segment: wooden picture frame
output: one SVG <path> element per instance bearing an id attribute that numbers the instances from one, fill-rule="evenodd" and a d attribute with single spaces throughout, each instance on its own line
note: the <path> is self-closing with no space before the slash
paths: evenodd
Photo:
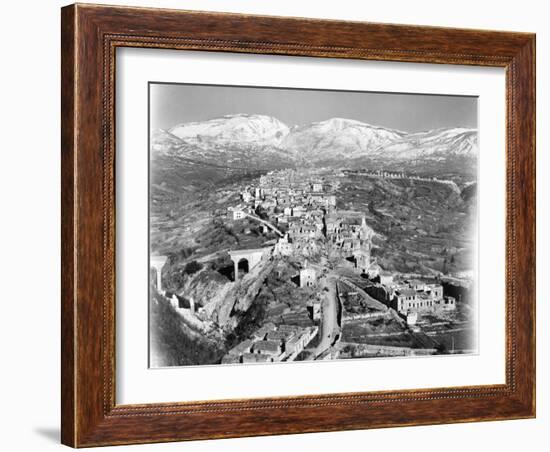
<path id="1" fill-rule="evenodd" d="M 62 8 L 62 350 L 62 443 L 76 447 L 189 440 L 493 420 L 528 418 L 535 417 L 535 38 L 534 34 L 306 19 L 75 4 Z M 115 50 L 119 47 L 135 47 L 321 57 L 502 67 L 506 69 L 506 383 L 501 385 L 336 394 L 202 402 L 180 402 L 122 406 L 115 403 L 115 108 L 114 104 Z"/>

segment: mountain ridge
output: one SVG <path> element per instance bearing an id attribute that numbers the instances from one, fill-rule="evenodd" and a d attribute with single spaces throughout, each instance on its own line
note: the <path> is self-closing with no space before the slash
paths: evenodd
<path id="1" fill-rule="evenodd" d="M 410 162 L 416 168 L 421 168 L 423 161 L 444 169 L 446 162 L 451 161 L 454 167 L 471 166 L 477 158 L 478 148 L 477 129 L 462 127 L 441 128 L 417 132 L 408 132 L 362 122 L 357 120 L 337 117 L 304 125 L 290 127 L 276 118 L 267 115 L 240 114 L 223 116 L 203 121 L 183 123 L 167 129 L 157 129 L 151 132 L 151 145 L 152 157 L 166 156 L 196 159 L 228 167 L 249 167 L 254 170 L 274 169 L 304 165 L 335 166 L 376 164 L 382 167 L 385 163 L 397 168 L 406 168 Z"/>

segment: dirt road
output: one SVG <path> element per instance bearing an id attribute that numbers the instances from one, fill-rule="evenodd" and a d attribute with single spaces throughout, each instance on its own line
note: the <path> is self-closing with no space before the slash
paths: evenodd
<path id="1" fill-rule="evenodd" d="M 336 290 L 336 284 L 337 278 L 333 276 L 328 276 L 320 281 L 320 287 L 323 294 L 324 294 L 322 302 L 322 318 L 320 328 L 321 339 L 314 353 L 316 357 L 320 355 L 332 346 L 336 341 L 340 332 L 340 327 L 338 324 L 338 298 Z"/>

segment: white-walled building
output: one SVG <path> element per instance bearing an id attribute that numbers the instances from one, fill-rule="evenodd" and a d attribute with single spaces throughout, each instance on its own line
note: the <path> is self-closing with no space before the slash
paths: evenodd
<path id="1" fill-rule="evenodd" d="M 305 287 L 313 287 L 316 283 L 316 270 L 310 267 L 307 267 L 300 270 L 300 287 L 304 288 Z"/>

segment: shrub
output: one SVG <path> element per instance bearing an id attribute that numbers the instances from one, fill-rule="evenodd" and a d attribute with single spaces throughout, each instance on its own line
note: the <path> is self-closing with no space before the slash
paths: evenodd
<path id="1" fill-rule="evenodd" d="M 195 273 L 201 270 L 202 268 L 202 264 L 198 263 L 198 262 L 194 260 L 188 263 L 187 263 L 184 269 L 185 273 L 190 275 Z"/>

